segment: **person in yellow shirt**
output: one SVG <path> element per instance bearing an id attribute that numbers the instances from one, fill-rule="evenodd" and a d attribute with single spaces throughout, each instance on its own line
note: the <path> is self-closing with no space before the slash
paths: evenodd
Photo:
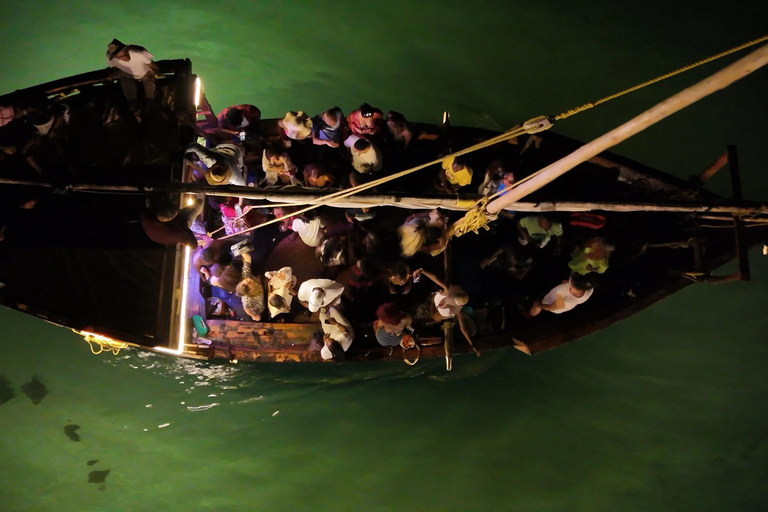
<path id="1" fill-rule="evenodd" d="M 473 176 L 473 169 L 461 158 L 448 157 L 443 161 L 439 176 L 440 180 L 439 189 L 449 194 L 455 194 L 460 188 L 470 184 Z"/>

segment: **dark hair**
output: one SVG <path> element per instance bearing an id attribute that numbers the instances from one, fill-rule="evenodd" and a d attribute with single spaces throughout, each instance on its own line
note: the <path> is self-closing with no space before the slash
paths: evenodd
<path id="1" fill-rule="evenodd" d="M 443 228 L 436 226 L 427 226 L 424 232 L 425 236 L 425 244 L 430 245 L 434 244 L 440 241 L 443 235 Z"/>
<path id="2" fill-rule="evenodd" d="M 206 248 L 201 251 L 200 255 L 202 260 L 207 263 L 210 264 L 214 263 L 214 255 L 213 251 L 209 248 Z"/>
<path id="3" fill-rule="evenodd" d="M 288 154 L 282 144 L 271 143 L 267 144 L 264 150 L 266 155 L 268 159 L 273 156 L 282 156 Z"/>
<path id="4" fill-rule="evenodd" d="M 590 281 L 586 277 L 576 273 L 572 273 L 570 277 L 570 283 L 573 288 L 579 291 L 584 291 L 588 290 L 591 286 Z"/>
<path id="5" fill-rule="evenodd" d="M 168 222 L 174 219 L 178 214 L 178 208 L 174 205 L 170 204 L 166 204 L 157 209 L 157 218 L 162 222 Z"/>
<path id="6" fill-rule="evenodd" d="M 286 306 L 286 302 L 283 296 L 282 296 L 278 294 L 274 294 L 269 297 L 269 305 L 270 305 L 275 308 L 283 308 Z"/>
<path id="7" fill-rule="evenodd" d="M 391 277 L 397 277 L 404 280 L 408 277 L 410 270 L 409 266 L 404 262 L 398 261 L 388 269 L 389 273 Z"/>
<path id="8" fill-rule="evenodd" d="M 389 302 L 381 305 L 377 308 L 376 313 L 377 318 L 383 323 L 391 325 L 397 325 L 405 318 L 407 314 L 401 311 L 395 303 Z"/>
<path id="9" fill-rule="evenodd" d="M 333 360 L 342 361 L 346 360 L 346 355 L 340 343 L 336 340 L 332 340 L 329 345 L 329 349 L 332 355 Z"/>
<path id="10" fill-rule="evenodd" d="M 359 258 L 356 264 L 360 272 L 365 275 L 370 275 L 375 273 L 375 264 L 370 260 L 366 258 Z"/>
<path id="11" fill-rule="evenodd" d="M 365 150 L 371 146 L 371 144 L 368 140 L 361 138 L 354 143 L 354 149 L 358 151 L 362 151 Z"/>
<path id="12" fill-rule="evenodd" d="M 334 124 L 338 122 L 340 117 L 340 110 L 338 107 L 334 107 L 325 111 L 324 114 L 328 116 L 328 117 L 332 119 Z"/>
<path id="13" fill-rule="evenodd" d="M 230 108 L 225 115 L 224 120 L 227 125 L 232 126 L 239 127 L 243 120 L 243 115 L 238 109 L 234 108 Z"/>
<path id="14" fill-rule="evenodd" d="M 405 117 L 401 113 L 394 111 L 389 111 L 387 114 L 387 119 L 388 123 L 392 123 L 396 129 L 397 133 L 401 133 L 408 128 L 408 123 Z"/>
<path id="15" fill-rule="evenodd" d="M 375 109 L 369 104 L 368 103 L 364 103 L 360 108 L 360 113 L 362 117 L 371 117 L 375 114 Z"/>

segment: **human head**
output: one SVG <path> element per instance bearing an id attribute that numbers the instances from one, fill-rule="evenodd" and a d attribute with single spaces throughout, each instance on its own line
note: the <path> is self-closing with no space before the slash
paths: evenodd
<path id="1" fill-rule="evenodd" d="M 453 290 L 453 299 L 455 304 L 463 306 L 467 304 L 469 300 L 469 296 L 465 290 L 457 286 L 455 286 Z"/>
<path id="2" fill-rule="evenodd" d="M 224 118 L 226 125 L 231 126 L 237 127 L 241 127 L 244 120 L 242 113 L 238 109 L 234 108 L 230 108 L 227 112 Z"/>
<path id="3" fill-rule="evenodd" d="M 539 214 L 538 217 L 538 226 L 545 230 L 549 230 L 552 226 L 554 219 L 551 214 Z"/>
<path id="4" fill-rule="evenodd" d="M 326 291 L 323 288 L 317 287 L 312 290 L 308 302 L 308 308 L 310 312 L 317 312 L 321 308 L 326 295 Z"/>
<path id="5" fill-rule="evenodd" d="M 389 279 L 393 284 L 400 285 L 404 285 L 407 281 L 410 276 L 410 268 L 405 262 L 399 261 L 392 266 L 389 270 L 390 275 Z"/>
<path id="6" fill-rule="evenodd" d="M 452 167 L 455 173 L 456 172 L 460 171 L 463 169 L 468 167 L 467 160 L 461 157 L 456 157 L 453 162 Z"/>
<path id="7" fill-rule="evenodd" d="M 391 302 L 387 302 L 379 306 L 376 311 L 376 315 L 379 321 L 389 325 L 397 325 L 406 317 L 406 313 L 402 312 L 396 304 Z"/>
<path id="8" fill-rule="evenodd" d="M 215 263 L 215 257 L 213 251 L 209 248 L 204 248 L 200 253 L 200 258 L 203 263 L 207 265 Z"/>
<path id="9" fill-rule="evenodd" d="M 236 287 L 235 292 L 237 296 L 241 297 L 250 295 L 256 288 L 254 278 L 248 277 L 239 282 Z"/>
<path id="10" fill-rule="evenodd" d="M 365 103 L 361 105 L 360 110 L 359 108 L 361 117 L 366 118 L 370 118 L 374 116 L 375 110 L 370 104 L 366 103 Z"/>
<path id="11" fill-rule="evenodd" d="M 573 273 L 570 277 L 569 283 L 570 287 L 569 291 L 573 296 L 578 298 L 583 296 L 584 294 L 591 286 L 588 281 L 585 277 L 578 274 Z"/>
<path id="12" fill-rule="evenodd" d="M 501 160 L 495 160 L 490 162 L 486 168 L 486 173 L 490 175 L 492 178 L 497 179 L 501 178 L 508 170 L 508 166 Z"/>
<path id="13" fill-rule="evenodd" d="M 354 149 L 359 152 L 364 152 L 368 150 L 371 146 L 371 144 L 368 140 L 361 138 L 354 142 Z"/>
<path id="14" fill-rule="evenodd" d="M 127 46 L 117 39 L 113 39 L 111 43 L 108 44 L 108 49 L 109 59 L 113 59 L 118 56 L 118 54 Z"/>
<path id="15" fill-rule="evenodd" d="M 178 212 L 178 208 L 171 204 L 167 204 L 158 209 L 157 214 L 157 219 L 161 222 L 168 222 L 172 220 L 177 216 Z"/>
<path id="16" fill-rule="evenodd" d="M 334 107 L 323 112 L 322 118 L 325 123 L 330 126 L 334 126 L 340 122 L 340 118 L 339 111 L 338 107 Z"/>
<path id="17" fill-rule="evenodd" d="M 272 143 L 267 145 L 264 150 L 265 156 L 269 159 L 276 157 L 285 156 L 287 153 L 284 147 L 280 144 L 276 144 Z"/>
<path id="18" fill-rule="evenodd" d="M 282 309 L 286 308 L 286 302 L 283 296 L 278 294 L 274 294 L 269 297 L 269 302 L 268 300 L 270 306 L 276 309 Z"/>
<path id="19" fill-rule="evenodd" d="M 408 129 L 407 119 L 400 113 L 395 111 L 389 111 L 387 114 L 387 124 L 390 129 L 393 133 L 399 134 Z"/>
<path id="20" fill-rule="evenodd" d="M 231 171 L 229 168 L 219 164 L 215 164 L 207 170 L 205 175 L 206 181 L 211 185 L 223 185 L 228 183 L 231 176 Z"/>

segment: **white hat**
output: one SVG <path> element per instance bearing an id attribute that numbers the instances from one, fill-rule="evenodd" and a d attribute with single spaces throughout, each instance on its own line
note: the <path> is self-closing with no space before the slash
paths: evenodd
<path id="1" fill-rule="evenodd" d="M 308 303 L 309 311 L 314 313 L 318 311 L 322 307 L 323 303 L 326 293 L 323 288 L 314 288 L 309 298 Z"/>

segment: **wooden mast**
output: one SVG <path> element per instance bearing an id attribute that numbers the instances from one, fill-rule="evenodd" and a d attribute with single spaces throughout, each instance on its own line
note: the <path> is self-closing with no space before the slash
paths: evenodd
<path id="1" fill-rule="evenodd" d="M 613 130 L 589 143 L 567 156 L 541 170 L 538 175 L 507 192 L 506 194 L 488 204 L 486 208 L 489 214 L 495 214 L 504 209 L 510 207 L 517 201 L 542 187 L 582 163 L 661 120 L 718 90 L 722 89 L 768 63 L 768 46 L 767 44 L 709 77 L 669 98 Z"/>

